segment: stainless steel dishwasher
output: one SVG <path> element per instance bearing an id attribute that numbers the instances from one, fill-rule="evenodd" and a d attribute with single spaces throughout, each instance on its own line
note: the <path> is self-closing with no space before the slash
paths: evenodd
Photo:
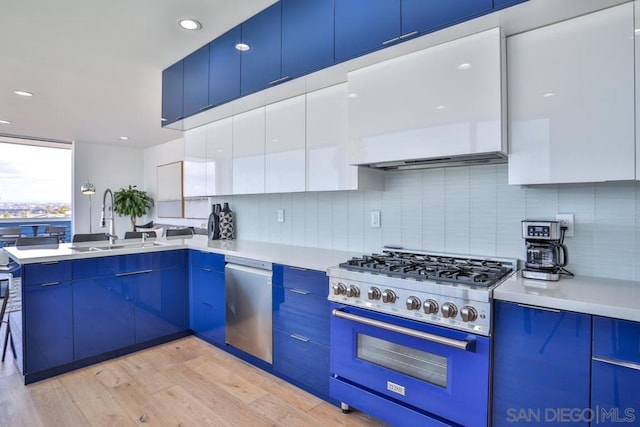
<path id="1" fill-rule="evenodd" d="M 225 294 L 226 316 L 226 339 L 227 343 L 269 363 L 273 363 L 272 326 L 272 263 L 230 256 L 225 256 Z"/>

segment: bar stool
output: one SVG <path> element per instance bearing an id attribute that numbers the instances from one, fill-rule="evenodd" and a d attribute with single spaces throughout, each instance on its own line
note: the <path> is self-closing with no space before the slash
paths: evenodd
<path id="1" fill-rule="evenodd" d="M 7 346 L 9 342 L 10 332 L 10 324 L 8 318 L 5 322 L 4 318 L 6 311 L 10 295 L 10 291 L 12 282 L 12 273 L 0 273 L 0 298 L 2 298 L 2 304 L 0 308 L 0 319 L 2 323 L 6 323 L 5 335 L 2 353 L 2 363 L 5 359 Z M 15 359 L 16 356 L 15 349 L 11 345 L 12 352 Z"/>

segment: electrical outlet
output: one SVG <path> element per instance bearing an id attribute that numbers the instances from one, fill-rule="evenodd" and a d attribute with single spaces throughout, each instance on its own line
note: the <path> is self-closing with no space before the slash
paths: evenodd
<path id="1" fill-rule="evenodd" d="M 574 237 L 574 214 L 556 214 L 556 220 L 560 222 L 561 227 L 567 227 L 565 233 L 565 237 Z"/>
<path id="2" fill-rule="evenodd" d="M 380 228 L 381 226 L 381 222 L 380 211 L 371 211 L 370 214 L 370 227 L 373 228 Z"/>
<path id="3" fill-rule="evenodd" d="M 284 221 L 284 209 L 278 209 L 277 212 L 277 222 L 283 223 Z"/>

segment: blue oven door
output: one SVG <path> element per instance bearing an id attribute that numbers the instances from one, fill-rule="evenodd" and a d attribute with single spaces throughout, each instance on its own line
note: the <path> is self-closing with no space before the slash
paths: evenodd
<path id="1" fill-rule="evenodd" d="M 344 305 L 331 304 L 331 355 L 330 364 L 333 381 L 342 381 L 349 384 L 352 390 L 361 389 L 370 395 L 381 396 L 405 406 L 410 406 L 421 412 L 433 414 L 436 418 L 467 426 L 486 426 L 488 422 L 488 407 L 490 348 L 489 338 Z M 348 404 L 344 396 L 332 396 Z"/>

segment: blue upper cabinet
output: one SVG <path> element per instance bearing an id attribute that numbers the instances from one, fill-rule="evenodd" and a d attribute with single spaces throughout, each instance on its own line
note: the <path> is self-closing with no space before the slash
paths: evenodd
<path id="1" fill-rule="evenodd" d="M 165 126 L 175 122 L 183 118 L 183 80 L 184 75 L 183 68 L 183 59 L 163 71 L 162 78 L 162 125 Z"/>
<path id="2" fill-rule="evenodd" d="M 241 54 L 235 47 L 242 41 L 242 37 L 241 26 L 239 25 L 221 36 L 209 44 L 209 105 L 216 106 L 240 97 L 240 84 Z"/>
<path id="3" fill-rule="evenodd" d="M 400 36 L 400 40 L 408 38 L 421 33 L 434 31 L 491 11 L 493 4 L 493 0 L 458 0 L 454 1 L 450 0 L 402 0 L 402 33 Z"/>
<path id="4" fill-rule="evenodd" d="M 206 45 L 191 54 L 184 59 L 183 68 L 184 89 L 183 94 L 183 112 L 185 117 L 198 113 L 206 109 L 209 104 L 209 45 Z"/>
<path id="5" fill-rule="evenodd" d="M 334 0 L 282 0 L 282 77 L 296 77 L 333 65 L 334 61 Z"/>
<path id="6" fill-rule="evenodd" d="M 401 0 L 335 0 L 335 62 L 340 62 L 383 47 L 390 42 L 398 39 L 401 34 Z"/>
<path id="7" fill-rule="evenodd" d="M 281 78 L 281 3 L 278 2 L 249 19 L 242 24 L 242 43 L 249 46 L 249 50 L 242 52 L 241 65 L 241 96 L 247 95 L 265 89 Z"/>
<path id="8" fill-rule="evenodd" d="M 528 1 L 529 0 L 493 0 L 494 9 L 501 9 L 512 6 L 516 4 L 521 3 Z"/>

